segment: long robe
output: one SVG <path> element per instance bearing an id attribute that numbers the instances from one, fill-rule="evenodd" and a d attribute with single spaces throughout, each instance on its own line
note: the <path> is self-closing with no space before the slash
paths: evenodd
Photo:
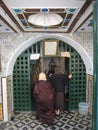
<path id="1" fill-rule="evenodd" d="M 36 98 L 37 106 L 37 118 L 39 119 L 44 123 L 51 125 L 53 123 L 54 111 L 54 92 L 52 87 L 50 83 L 50 82 L 42 80 L 38 82 L 35 86 L 33 93 Z"/>
<path id="2" fill-rule="evenodd" d="M 64 105 L 65 101 L 65 85 L 67 77 L 66 75 L 62 74 L 53 74 L 50 79 L 52 85 L 53 85 L 55 92 L 55 109 L 58 110 L 59 108 L 60 111 L 64 111 L 65 103 Z"/>

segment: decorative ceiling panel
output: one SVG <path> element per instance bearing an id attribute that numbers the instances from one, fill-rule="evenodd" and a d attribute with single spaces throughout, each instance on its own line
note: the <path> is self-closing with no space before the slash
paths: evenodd
<path id="1" fill-rule="evenodd" d="M 15 32 L 5 23 L 3 22 L 5 21 L 0 20 L 0 32 L 4 33 L 5 32 Z"/>
<path id="2" fill-rule="evenodd" d="M 47 1 L 45 0 L 39 0 L 32 3 L 32 0 L 25 1 L 25 0 L 16 1 L 12 0 L 4 0 L 0 1 L 0 32 L 18 32 L 20 35 L 22 31 L 23 32 L 57 32 L 72 33 L 78 31 L 90 31 L 90 33 L 93 29 L 92 23 L 90 19 L 90 18 L 93 14 L 93 1 L 95 0 L 70 0 L 66 1 L 64 0 L 56 2 L 56 0 L 52 1 L 53 0 L 48 1 L 48 3 L 44 3 Z M 57 14 L 62 17 L 63 21 L 56 25 L 50 26 L 40 26 L 32 24 L 28 22 L 28 17 L 32 15 L 33 14 L 43 13 L 44 11 L 44 13 Z M 84 13 L 86 17 L 84 19 Z M 45 2 L 40 2 L 43 1 Z"/>
<path id="3" fill-rule="evenodd" d="M 44 29 L 42 28 L 47 29 L 52 29 L 50 28 L 55 29 L 66 29 L 69 24 L 72 20 L 73 16 L 77 13 L 78 9 L 76 8 L 65 8 L 67 9 L 63 8 L 64 9 L 60 8 L 62 9 L 52 9 L 54 8 L 47 9 L 49 13 L 53 14 L 51 13 L 59 14 L 63 19 L 63 21 L 59 24 L 54 26 L 46 27 L 48 26 L 43 27 L 41 26 L 37 26 L 28 22 L 28 17 L 33 14 L 41 13 L 41 10 L 44 10 L 45 12 L 46 8 L 40 9 L 41 8 L 33 9 L 30 8 L 26 9 L 18 8 L 16 9 L 12 9 L 14 13 L 17 17 L 20 22 L 24 27 L 26 30 L 26 31 L 30 31 L 28 30 L 33 28 L 36 29 L 40 28 L 38 29 Z"/>
<path id="4" fill-rule="evenodd" d="M 86 21 L 85 22 L 77 31 L 78 32 L 93 32 L 93 16 L 92 16 Z"/>

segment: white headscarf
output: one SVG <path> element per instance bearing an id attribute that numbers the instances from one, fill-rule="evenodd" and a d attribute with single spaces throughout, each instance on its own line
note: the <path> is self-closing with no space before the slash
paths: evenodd
<path id="1" fill-rule="evenodd" d="M 48 80 L 46 78 L 46 74 L 43 72 L 42 71 L 39 75 L 39 80 L 46 80 L 44 81 Z"/>

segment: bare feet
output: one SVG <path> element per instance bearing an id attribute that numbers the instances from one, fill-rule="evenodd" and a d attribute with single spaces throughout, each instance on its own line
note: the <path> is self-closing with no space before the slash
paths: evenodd
<path id="1" fill-rule="evenodd" d="M 55 113 L 58 117 L 60 114 L 60 110 L 58 109 L 59 110 L 55 110 Z"/>

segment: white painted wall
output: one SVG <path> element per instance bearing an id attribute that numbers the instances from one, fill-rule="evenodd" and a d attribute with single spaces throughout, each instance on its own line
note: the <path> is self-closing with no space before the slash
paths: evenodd
<path id="1" fill-rule="evenodd" d="M 75 49 L 77 50 L 77 51 L 81 56 L 83 60 L 86 67 L 86 73 L 92 75 L 93 75 L 93 38 L 91 33 L 77 33 L 73 35 L 63 34 L 46 34 L 38 33 L 40 34 L 32 33 L 27 33 L 29 34 L 24 33 L 21 38 L 21 36 L 15 33 L 11 34 L 0 34 L 1 56 L 1 61 L 2 71 L 0 73 L 0 78 L 8 76 L 12 74 L 14 64 L 16 60 L 16 59 L 22 51 L 26 50 L 25 49 L 33 44 L 38 41 L 49 38 L 57 39 L 65 42 L 71 46 Z M 3 85 L 2 83 L 3 89 L 3 107 L 4 117 L 4 121 L 6 121 L 8 120 L 7 103 L 7 97 L 6 78 L 3 79 Z M 0 89 L 1 87 L 1 82 L 0 84 Z M 1 94 L 0 97 L 2 96 Z M 1 102 L 2 104 L 2 101 Z"/>
<path id="2" fill-rule="evenodd" d="M 8 121 L 8 114 L 7 101 L 7 93 L 6 82 L 6 78 L 4 78 L 6 77 L 2 78 L 2 82 L 3 96 L 3 119 L 4 121 Z"/>
<path id="3" fill-rule="evenodd" d="M 34 37 L 26 41 L 19 46 L 15 51 L 11 57 L 8 63 L 7 69 L 6 72 L 6 76 L 10 75 L 12 74 L 14 65 L 17 58 L 24 50 L 33 44 L 41 40 L 43 40 L 49 38 L 51 39 L 52 38 L 64 41 L 66 43 L 71 46 L 76 50 L 77 50 L 77 51 L 80 55 L 83 60 L 86 67 L 86 73 L 92 75 L 93 73 L 93 65 L 91 60 L 89 56 L 83 47 L 80 45 L 78 43 L 67 36 L 56 35 L 52 34 L 47 34 L 45 35 L 39 36 L 36 38 L 34 38 Z"/>

